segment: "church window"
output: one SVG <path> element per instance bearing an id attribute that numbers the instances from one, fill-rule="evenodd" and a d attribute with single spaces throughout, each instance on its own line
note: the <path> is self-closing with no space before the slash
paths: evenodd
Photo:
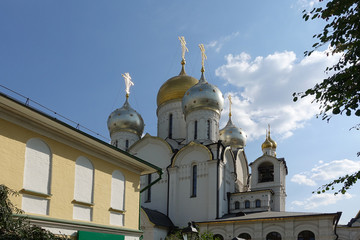
<path id="1" fill-rule="evenodd" d="M 303 231 L 299 233 L 298 236 L 297 240 L 315 240 L 315 236 L 313 232 L 309 231 Z"/>
<path id="2" fill-rule="evenodd" d="M 173 114 L 170 114 L 169 117 L 169 131 L 168 138 L 172 139 L 173 124 Z"/>
<path id="3" fill-rule="evenodd" d="M 262 163 L 258 168 L 258 179 L 259 183 L 264 182 L 270 182 L 274 181 L 274 166 L 272 163 L 266 162 L 264 163 Z"/>
<path id="4" fill-rule="evenodd" d="M 239 209 L 240 208 L 240 204 L 239 201 L 236 201 L 235 204 L 235 209 Z"/>
<path id="5" fill-rule="evenodd" d="M 23 189 L 22 209 L 26 212 L 48 215 L 48 210 L 49 200 L 45 198 L 50 195 L 51 189 L 51 168 L 52 156 L 50 148 L 48 147 L 46 143 L 39 139 L 33 138 L 26 143 L 25 158 L 24 176 Z"/>
<path id="6" fill-rule="evenodd" d="M 194 126 L 194 139 L 197 139 L 197 133 L 198 127 L 198 123 L 199 122 L 195 121 Z"/>
<path id="7" fill-rule="evenodd" d="M 191 188 L 192 192 L 191 197 L 196 197 L 197 191 L 197 165 L 193 165 L 192 168 L 192 190 Z"/>
<path id="8" fill-rule="evenodd" d="M 251 236 L 247 233 L 242 233 L 238 235 L 238 238 L 246 240 L 251 240 Z"/>
<path id="9" fill-rule="evenodd" d="M 280 233 L 276 232 L 270 232 L 268 235 L 267 233 L 266 240 L 281 240 L 282 238 Z"/>
<path id="10" fill-rule="evenodd" d="M 128 151 L 129 145 L 129 140 L 126 140 L 125 143 L 125 150 Z"/>
<path id="11" fill-rule="evenodd" d="M 245 202 L 245 208 L 250 208 L 250 202 L 251 201 L 247 200 Z"/>
<path id="12" fill-rule="evenodd" d="M 261 206 L 261 202 L 258 198 L 255 202 L 255 204 L 256 208 L 260 208 Z"/>
<path id="13" fill-rule="evenodd" d="M 220 234 L 215 234 L 214 237 L 215 240 L 224 240 L 224 237 Z"/>
<path id="14" fill-rule="evenodd" d="M 122 211 L 124 211 L 125 186 L 125 177 L 120 171 L 116 170 L 112 173 L 111 192 L 111 199 L 110 220 L 110 224 L 112 225 L 123 226 L 124 215 Z"/>
<path id="15" fill-rule="evenodd" d="M 114 142 L 114 146 L 117 147 L 118 147 L 118 140 L 115 140 Z"/>
<path id="16" fill-rule="evenodd" d="M 147 190 L 146 197 L 146 202 L 151 202 L 151 188 L 150 186 Z M 151 174 L 148 174 L 147 177 L 147 185 L 150 185 L 151 183 L 151 178 L 152 180 L 151 176 L 152 178 Z"/>
<path id="17" fill-rule="evenodd" d="M 210 120 L 207 120 L 207 138 L 210 139 L 210 129 L 211 131 L 210 127 L 211 125 L 210 124 Z"/>
<path id="18" fill-rule="evenodd" d="M 93 190 L 94 172 L 94 168 L 90 160 L 85 157 L 79 156 L 75 163 L 75 180 L 74 199 L 73 204 L 74 202 L 73 218 L 78 220 L 91 221 L 92 219 Z"/>

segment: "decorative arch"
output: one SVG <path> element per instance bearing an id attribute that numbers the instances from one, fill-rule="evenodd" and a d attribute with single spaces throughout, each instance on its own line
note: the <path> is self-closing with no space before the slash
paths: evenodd
<path id="1" fill-rule="evenodd" d="M 78 157 L 75 163 L 75 183 L 74 198 L 77 202 L 78 201 L 91 204 L 93 201 L 93 191 L 94 173 L 94 169 L 93 165 L 90 160 L 85 157 L 81 156 L 79 157 Z"/>
<path id="2" fill-rule="evenodd" d="M 47 144 L 43 141 L 36 138 L 32 138 L 26 142 L 25 159 L 24 176 L 23 187 L 24 189 L 33 191 L 45 194 L 50 194 L 51 190 L 51 175 L 52 155 L 51 151 Z"/>
<path id="3" fill-rule="evenodd" d="M 50 200 L 46 197 L 50 197 L 51 189 L 51 181 L 52 155 L 51 151 L 49 147 L 43 140 L 36 138 L 31 138 L 26 143 L 24 168 L 23 189 L 20 191 L 23 193 L 22 198 L 22 210 L 29 213 L 33 213 L 45 215 L 48 215 L 49 202 Z"/>
<path id="4" fill-rule="evenodd" d="M 314 233 L 315 234 L 315 238 L 319 237 L 318 236 L 318 229 L 317 225 L 311 224 L 301 224 L 296 227 L 294 231 L 296 237 L 297 236 L 301 233 L 299 232 L 306 231 L 310 231 Z"/>
<path id="5" fill-rule="evenodd" d="M 175 155 L 171 165 L 171 167 L 173 167 L 180 164 L 182 159 L 184 159 L 187 154 L 195 152 L 193 151 L 193 149 L 197 149 L 198 150 L 204 154 L 209 161 L 209 159 L 213 159 L 212 156 L 212 155 L 209 149 L 201 144 L 196 143 L 194 142 L 190 142 L 190 143 L 178 151 L 176 155 Z"/>

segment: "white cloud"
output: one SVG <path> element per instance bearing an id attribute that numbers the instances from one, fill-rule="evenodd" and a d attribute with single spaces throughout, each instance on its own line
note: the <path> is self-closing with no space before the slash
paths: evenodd
<path id="1" fill-rule="evenodd" d="M 291 181 L 297 183 L 301 185 L 314 186 L 316 186 L 316 182 L 309 178 L 305 175 L 300 174 L 296 174 L 292 177 Z"/>
<path id="2" fill-rule="evenodd" d="M 217 53 L 220 52 L 221 49 L 225 43 L 233 39 L 239 35 L 239 32 L 235 32 L 231 34 L 226 36 L 222 37 L 218 40 L 211 41 L 210 43 L 204 45 L 206 49 L 211 49 L 213 48 Z"/>
<path id="3" fill-rule="evenodd" d="M 225 56 L 226 63 L 215 70 L 216 75 L 222 78 L 235 89 L 230 93 L 233 99 L 232 112 L 234 122 L 251 135 L 248 136 L 249 140 L 258 138 L 264 135 L 264 130 L 267 124 L 271 124 L 272 128 L 282 139 L 291 136 L 294 130 L 303 127 L 318 111 L 318 105 L 311 103 L 311 98 L 304 98 L 295 103 L 292 100 L 292 93 L 304 91 L 319 82 L 325 77 L 324 69 L 328 66 L 335 64 L 339 58 L 339 54 L 327 57 L 325 53 L 316 51 L 311 56 L 306 57 L 299 61 L 293 51 L 285 51 L 283 52 L 276 52 L 265 57 L 259 56 L 253 59 L 250 55 L 244 52 L 238 55 L 229 54 Z M 227 116 L 227 100 L 223 115 Z"/>
<path id="4" fill-rule="evenodd" d="M 345 200 L 349 199 L 353 197 L 352 195 L 348 193 L 335 195 L 330 193 L 325 193 L 321 194 L 315 194 L 308 198 L 303 201 L 294 201 L 290 204 L 299 207 L 301 207 L 307 210 L 312 209 L 314 209 L 321 206 L 325 206 L 335 204 L 339 201 Z"/>
<path id="5" fill-rule="evenodd" d="M 301 185 L 305 185 L 312 186 L 318 185 L 322 184 L 316 183 L 317 182 L 327 181 L 338 178 L 338 177 L 343 176 L 347 174 L 351 174 L 360 170 L 360 161 L 355 161 L 347 159 L 341 160 L 336 160 L 326 163 L 319 161 L 319 165 L 316 166 L 309 171 L 294 175 L 291 179 L 291 181 L 297 183 Z"/>

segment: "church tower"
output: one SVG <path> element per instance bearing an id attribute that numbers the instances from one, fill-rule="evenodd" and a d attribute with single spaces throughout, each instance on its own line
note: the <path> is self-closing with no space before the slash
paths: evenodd
<path id="1" fill-rule="evenodd" d="M 127 151 L 130 146 L 140 139 L 144 129 L 144 122 L 140 114 L 138 113 L 130 106 L 129 101 L 130 87 L 133 83 L 128 72 L 122 75 L 125 79 L 126 91 L 126 98 L 125 102 L 121 108 L 119 108 L 112 112 L 108 118 L 107 124 L 111 139 L 111 144 L 125 151 Z"/>
<path id="2" fill-rule="evenodd" d="M 270 134 L 270 126 L 267 132 L 265 141 L 262 145 L 263 156 L 260 157 L 250 164 L 251 170 L 251 191 L 263 190 L 272 189 L 272 197 L 270 205 L 271 207 L 271 211 L 285 211 L 286 189 L 286 176 L 288 172 L 285 160 L 284 158 L 276 158 L 276 149 L 277 145 L 275 141 L 271 139 Z"/>
<path id="3" fill-rule="evenodd" d="M 191 87 L 198 83 L 197 79 L 186 74 L 185 69 L 185 52 L 188 51 L 184 37 L 178 37 L 181 43 L 182 49 L 182 59 L 181 63 L 182 67 L 179 75 L 171 78 L 166 81 L 160 88 L 157 95 L 157 105 L 158 127 L 158 132 L 157 136 L 163 139 L 173 139 L 182 142 L 186 137 L 186 125 L 181 105 L 181 101 L 186 91 Z"/>
<path id="4" fill-rule="evenodd" d="M 189 89 L 185 94 L 182 100 L 182 107 L 186 123 L 186 130 L 187 142 L 196 141 L 203 143 L 207 141 L 214 142 L 219 141 L 219 123 L 221 112 L 223 108 L 224 100 L 222 93 L 216 86 L 207 82 L 204 75 L 205 70 L 204 65 L 204 60 L 206 59 L 205 50 L 203 44 L 199 44 L 202 55 L 202 62 L 201 77 L 198 83 Z"/>

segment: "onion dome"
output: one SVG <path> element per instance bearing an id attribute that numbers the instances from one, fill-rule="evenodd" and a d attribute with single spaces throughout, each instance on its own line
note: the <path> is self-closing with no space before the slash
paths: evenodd
<path id="1" fill-rule="evenodd" d="M 276 149 L 277 148 L 277 144 L 270 136 L 270 131 L 269 129 L 268 138 L 269 140 L 272 144 L 272 148 Z"/>
<path id="2" fill-rule="evenodd" d="M 144 129 L 144 122 L 140 114 L 135 111 L 130 105 L 128 101 L 128 96 L 127 94 L 125 104 L 120 108 L 119 108 L 112 112 L 109 117 L 107 123 L 110 134 L 111 135 L 117 132 L 124 131 L 134 133 L 141 137 L 142 134 Z"/>
<path id="3" fill-rule="evenodd" d="M 267 136 L 266 139 L 262 145 L 261 144 L 262 150 L 263 150 L 267 148 L 272 148 L 273 147 L 272 143 Z"/>
<path id="4" fill-rule="evenodd" d="M 185 60 L 182 60 L 181 65 L 182 63 L 182 68 L 180 74 L 167 80 L 160 88 L 157 95 L 157 105 L 158 107 L 164 103 L 169 101 L 172 100 L 181 100 L 187 90 L 196 84 L 199 81 L 197 79 L 186 74 L 184 64 L 185 66 Z"/>
<path id="5" fill-rule="evenodd" d="M 220 115 L 223 108 L 224 100 L 223 96 L 220 90 L 216 86 L 211 84 L 207 82 L 204 76 L 204 72 L 202 69 L 202 74 L 200 79 L 198 83 L 187 90 L 182 100 L 182 106 L 185 117 L 189 113 L 193 111 L 202 109 L 207 110 L 212 110 L 216 112 Z"/>
<path id="6" fill-rule="evenodd" d="M 225 127 L 219 131 L 219 139 L 222 140 L 222 141 L 225 146 L 229 146 L 236 148 L 243 148 L 246 144 L 247 136 L 245 132 L 241 129 L 236 127 L 232 122 L 231 117 L 229 117 L 229 119 Z"/>

